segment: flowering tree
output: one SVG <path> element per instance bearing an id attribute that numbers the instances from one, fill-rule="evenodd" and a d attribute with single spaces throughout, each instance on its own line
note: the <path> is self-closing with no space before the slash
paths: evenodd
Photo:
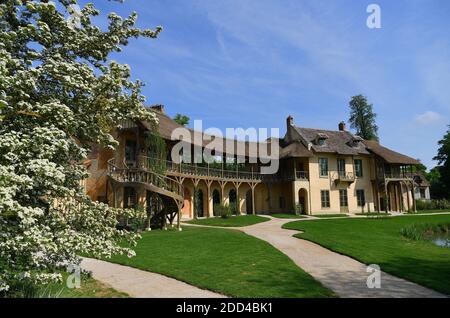
<path id="1" fill-rule="evenodd" d="M 155 38 L 162 29 L 144 30 L 135 27 L 136 13 L 124 19 L 113 13 L 109 14 L 107 31 L 92 24 L 91 19 L 100 13 L 90 3 L 75 13 L 76 0 L 43 1 L 19 0 L 2 0 L 0 6 L 0 291 L 7 291 L 18 281 L 28 284 L 46 283 L 59 279 L 58 268 L 65 264 L 79 263 L 78 254 L 87 253 L 100 257 L 107 257 L 113 254 L 133 254 L 132 250 L 120 247 L 117 242 L 125 238 L 135 242 L 136 236 L 115 228 L 119 214 L 132 212 L 111 208 L 104 204 L 91 201 L 84 193 L 81 182 L 87 175 L 82 162 L 93 143 L 115 148 L 116 143 L 110 133 L 113 126 L 121 120 L 138 119 L 156 122 L 155 116 L 143 107 L 144 98 L 141 94 L 142 82 L 130 81 L 130 67 L 108 60 L 110 53 L 121 51 L 131 37 Z"/>

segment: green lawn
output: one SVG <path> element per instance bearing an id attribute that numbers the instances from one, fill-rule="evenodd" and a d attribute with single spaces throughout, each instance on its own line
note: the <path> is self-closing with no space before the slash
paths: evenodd
<path id="1" fill-rule="evenodd" d="M 419 210 L 415 213 L 410 213 L 413 214 L 421 214 L 438 213 L 450 213 L 450 211 L 448 210 L 422 210 L 424 211 Z"/>
<path id="2" fill-rule="evenodd" d="M 335 218 L 344 217 L 348 217 L 348 215 L 343 213 L 341 214 L 329 214 L 317 215 L 313 215 L 314 217 L 323 218 Z"/>
<path id="3" fill-rule="evenodd" d="M 241 227 L 259 223 L 271 220 L 265 217 L 254 215 L 241 215 L 239 216 L 231 216 L 225 219 L 220 217 L 214 217 L 201 219 L 193 220 L 186 222 L 190 224 L 205 225 L 211 226 L 230 227 Z"/>
<path id="4" fill-rule="evenodd" d="M 130 266 L 163 274 L 186 282 L 196 286 L 218 292 L 232 297 L 332 297 L 333 293 L 316 281 L 308 274 L 294 264 L 289 258 L 267 243 L 238 231 L 214 228 L 183 227 L 183 231 L 153 231 L 144 233 L 135 250 L 137 255 L 132 259 L 121 256 L 113 257 L 111 261 Z"/>
<path id="5" fill-rule="evenodd" d="M 275 213 L 270 215 L 273 216 L 271 217 L 286 219 L 299 219 L 306 218 L 306 216 L 302 215 L 289 214 L 285 213 Z"/>
<path id="6" fill-rule="evenodd" d="M 450 222 L 450 215 L 438 215 L 434 216 L 407 216 L 384 218 L 354 218 L 330 220 L 319 220 L 308 222 L 292 222 L 285 224 L 284 228 L 305 231 L 294 236 L 309 240 L 339 253 L 348 255 L 366 264 L 379 264 L 381 269 L 396 276 L 401 277 L 436 290 L 446 294 L 450 294 L 450 249 L 436 246 L 430 241 L 414 241 L 408 240 L 401 236 L 400 229 L 411 224 L 424 222 L 431 223 Z"/>

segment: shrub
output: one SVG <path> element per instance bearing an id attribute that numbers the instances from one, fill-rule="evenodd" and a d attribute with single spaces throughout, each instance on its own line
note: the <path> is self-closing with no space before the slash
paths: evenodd
<path id="1" fill-rule="evenodd" d="M 430 239 L 434 237 L 442 235 L 447 236 L 450 234 L 450 223 L 439 223 L 435 224 L 425 223 L 421 223 L 417 224 L 413 224 L 409 226 L 405 227 L 400 230 L 401 235 L 408 239 L 415 240 L 425 240 Z"/>
<path id="2" fill-rule="evenodd" d="M 450 203 L 448 200 L 444 199 L 435 199 L 431 200 L 416 200 L 416 206 L 417 210 L 423 211 L 426 210 L 446 210 L 446 209 L 450 210 Z"/>
<path id="3" fill-rule="evenodd" d="M 220 217 L 225 219 L 231 216 L 232 215 L 232 211 L 229 205 L 225 204 L 216 204 L 214 207 L 214 211 L 216 211 L 217 215 L 221 216 Z"/>
<path id="4" fill-rule="evenodd" d="M 299 204 L 296 204 L 295 209 L 295 214 L 297 215 L 301 215 L 299 214 L 305 213 L 306 215 L 306 211 L 303 211 L 303 205 L 301 203 L 297 203 Z"/>

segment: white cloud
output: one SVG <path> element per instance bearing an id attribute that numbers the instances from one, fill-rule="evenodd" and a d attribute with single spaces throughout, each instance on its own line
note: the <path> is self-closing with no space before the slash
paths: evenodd
<path id="1" fill-rule="evenodd" d="M 441 115 L 435 112 L 431 111 L 427 111 L 423 113 L 416 116 L 415 118 L 415 122 L 422 125 L 429 125 L 434 124 L 439 122 L 443 119 Z"/>

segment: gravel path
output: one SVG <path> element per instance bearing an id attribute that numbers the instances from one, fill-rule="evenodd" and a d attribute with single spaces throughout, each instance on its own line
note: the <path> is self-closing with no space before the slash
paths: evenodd
<path id="1" fill-rule="evenodd" d="M 381 272 L 381 288 L 368 289 L 367 284 L 367 279 L 371 272 L 367 272 L 367 265 L 357 261 L 347 256 L 336 253 L 309 241 L 296 238 L 292 235 L 299 233 L 298 231 L 282 229 L 283 224 L 297 220 L 291 219 L 282 219 L 270 217 L 270 221 L 260 223 L 244 227 L 240 227 L 226 228 L 242 231 L 250 235 L 263 240 L 269 243 L 289 257 L 301 268 L 307 272 L 324 285 L 335 292 L 338 296 L 347 298 L 354 297 L 361 298 L 376 297 L 380 298 L 431 297 L 445 297 L 444 295 L 419 285 L 383 272 Z M 297 219 L 300 221 L 307 221 L 310 219 Z"/>
<path id="2" fill-rule="evenodd" d="M 130 267 L 89 258 L 83 258 L 81 265 L 83 269 L 91 271 L 94 278 L 110 286 L 119 291 L 127 293 L 130 297 L 145 298 L 223 298 L 223 295 L 210 291 L 202 289 L 163 275 L 137 269 Z"/>

